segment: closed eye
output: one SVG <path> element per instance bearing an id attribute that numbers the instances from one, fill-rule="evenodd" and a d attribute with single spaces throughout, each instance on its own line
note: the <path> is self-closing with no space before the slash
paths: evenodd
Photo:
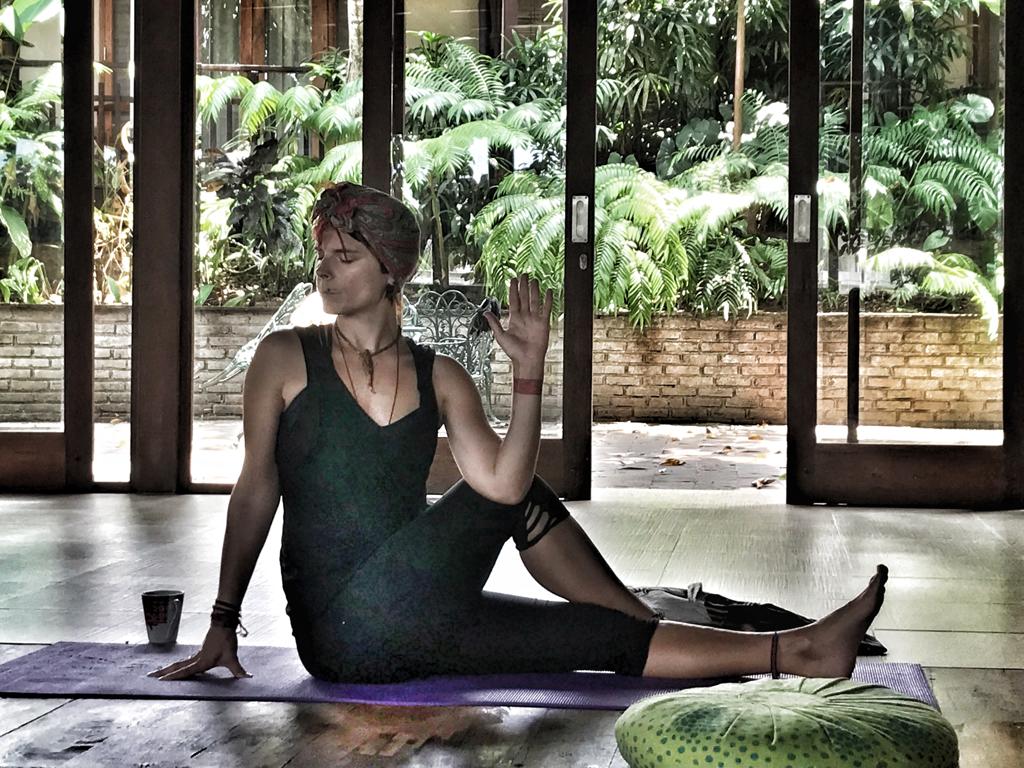
<path id="1" fill-rule="evenodd" d="M 348 255 L 344 252 L 334 251 L 327 255 L 336 256 L 340 262 L 345 263 L 350 263 L 354 260 L 345 257 Z M 324 259 L 326 255 L 322 253 L 317 253 L 317 261 L 318 263 Z"/>

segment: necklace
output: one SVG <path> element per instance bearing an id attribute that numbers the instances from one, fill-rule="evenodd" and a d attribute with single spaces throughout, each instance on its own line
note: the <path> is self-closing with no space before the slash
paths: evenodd
<path id="1" fill-rule="evenodd" d="M 371 353 L 369 350 L 357 350 L 363 363 L 364 371 L 368 373 L 370 379 L 369 386 L 371 392 L 375 392 L 373 385 L 373 356 L 377 355 L 396 344 L 401 335 L 401 329 L 399 328 L 395 338 L 387 345 Z M 396 405 L 399 386 L 400 368 L 400 356 L 396 346 L 396 386 L 391 410 L 387 424 L 391 423 Z M 354 382 L 346 357 L 344 347 L 341 348 L 343 360 L 349 380 L 352 386 L 353 396 L 358 404 Z M 355 348 L 342 333 L 336 324 L 333 324 L 334 329 L 337 335 L 349 345 Z"/>

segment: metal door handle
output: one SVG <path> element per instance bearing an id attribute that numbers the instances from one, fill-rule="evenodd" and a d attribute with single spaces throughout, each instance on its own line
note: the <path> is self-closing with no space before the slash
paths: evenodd
<path id="1" fill-rule="evenodd" d="M 799 243 L 809 243 L 811 235 L 811 203 L 812 199 L 810 195 L 795 195 L 793 199 L 794 222 L 793 237 L 793 241 Z"/>
<path id="2" fill-rule="evenodd" d="M 572 201 L 572 226 L 571 239 L 573 243 L 584 243 L 588 242 L 588 222 L 589 200 L 588 196 L 573 196 Z"/>

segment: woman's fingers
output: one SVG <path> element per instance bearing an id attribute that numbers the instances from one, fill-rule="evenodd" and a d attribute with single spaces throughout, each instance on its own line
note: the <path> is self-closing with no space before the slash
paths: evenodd
<path id="1" fill-rule="evenodd" d="M 541 297 L 540 280 L 531 277 L 525 272 L 510 281 L 509 294 L 509 314 L 523 314 L 529 316 L 535 315 L 540 311 L 542 306 Z"/>
<path id="2" fill-rule="evenodd" d="M 523 273 L 509 281 L 509 321 L 521 315 L 525 318 L 537 316 L 542 319 L 549 319 L 553 302 L 553 289 L 545 289 L 543 299 L 540 281 Z"/>
<path id="3" fill-rule="evenodd" d="M 192 663 L 200 656 L 198 652 L 194 656 L 181 660 L 151 672 L 146 676 L 157 677 L 176 671 L 182 667 Z"/>
<path id="4" fill-rule="evenodd" d="M 536 296 L 539 284 L 534 278 L 524 275 L 523 288 L 523 297 L 522 302 L 527 314 L 531 316 L 536 312 L 538 303 Z"/>
<path id="5" fill-rule="evenodd" d="M 164 675 L 157 678 L 163 681 L 170 680 L 177 680 L 197 674 L 210 668 L 197 660 L 173 672 Z"/>
<path id="6" fill-rule="evenodd" d="M 510 281 L 509 292 L 509 305 L 510 315 L 513 313 L 518 313 L 520 309 L 519 292 L 519 284 L 520 280 L 518 278 L 514 278 Z"/>
<path id="7" fill-rule="evenodd" d="M 504 333 L 504 330 L 501 325 L 499 318 L 489 311 L 483 313 L 484 320 L 488 323 L 495 338 L 500 340 Z"/>

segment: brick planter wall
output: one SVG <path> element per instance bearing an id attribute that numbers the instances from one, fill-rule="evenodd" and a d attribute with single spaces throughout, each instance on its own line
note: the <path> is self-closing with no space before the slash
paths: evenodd
<path id="1" fill-rule="evenodd" d="M 594 318 L 594 420 L 631 420 L 695 422 L 784 423 L 786 408 L 786 314 L 763 313 L 730 321 L 680 314 L 658 317 L 642 335 L 631 328 L 625 315 Z M 1001 426 L 1001 337 L 991 342 L 979 317 L 953 315 L 866 314 L 862 316 L 862 424 L 995 429 Z M 7 374 L 0 378 L 0 422 L 59 420 L 63 385 L 63 307 L 0 305 L 0 362 Z M 99 419 L 127 418 L 130 387 L 130 307 L 96 307 L 96 404 Z M 210 308 L 196 311 L 196 380 L 203 381 L 225 367 L 237 349 L 257 333 L 272 313 L 271 309 Z M 846 315 L 826 313 L 819 320 L 819 424 L 842 424 L 846 407 Z M 198 418 L 240 418 L 242 375 L 195 395 L 195 413 Z M 552 330 L 545 376 L 544 417 L 549 420 L 560 417 L 562 330 L 560 321 Z M 511 396 L 510 363 L 495 344 L 493 397 L 496 416 L 507 418 Z"/>

